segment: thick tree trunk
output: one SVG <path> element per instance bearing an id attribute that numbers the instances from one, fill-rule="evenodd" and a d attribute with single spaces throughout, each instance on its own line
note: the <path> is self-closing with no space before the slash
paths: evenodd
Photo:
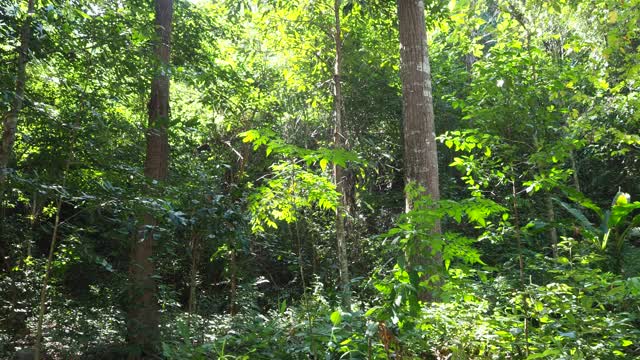
<path id="1" fill-rule="evenodd" d="M 404 163 L 405 169 L 405 180 L 407 184 L 414 183 L 423 187 L 432 200 L 436 201 L 440 199 L 436 142 L 430 67 L 428 56 L 426 28 L 425 24 L 424 5 L 423 0 L 398 0 L 398 7 L 403 105 Z M 423 256 L 411 259 L 411 263 L 417 266 L 427 268 L 437 267 L 441 261 L 440 254 L 428 259 Z M 432 292 L 422 291 L 418 294 L 421 300 L 432 300 Z M 406 210 L 410 211 L 413 207 L 412 200 L 406 196 Z M 441 233 L 439 220 L 434 226 L 432 230 L 435 235 Z M 428 279 L 430 275 L 424 274 L 423 279 Z"/>
<path id="2" fill-rule="evenodd" d="M 20 38 L 21 43 L 19 49 L 15 87 L 15 91 L 12 103 L 8 113 L 4 117 L 1 141 L 0 144 L 0 186 L 4 183 L 6 177 L 9 160 L 13 151 L 13 147 L 15 142 L 18 116 L 23 106 L 24 92 L 26 77 L 26 65 L 28 60 L 29 44 L 31 36 L 31 22 L 34 12 L 34 0 L 28 0 L 28 12 L 21 29 Z"/>
<path id="3" fill-rule="evenodd" d="M 130 358 L 136 359 L 154 355 L 159 350 L 159 320 L 156 285 L 153 278 L 154 266 L 151 258 L 153 254 L 153 230 L 157 223 L 152 214 L 144 214 L 143 225 L 140 229 L 132 247 L 130 270 L 130 275 L 132 283 L 131 292 L 131 302 L 128 317 L 128 341 L 133 350 Z M 167 129 L 169 122 L 169 85 L 170 41 L 172 26 L 173 0 L 155 0 L 155 21 L 156 33 L 155 56 L 159 66 L 151 85 L 151 96 L 148 106 L 149 121 L 146 136 L 147 147 L 144 168 L 145 176 L 150 179 L 162 181 L 166 179 L 168 172 L 168 161 L 169 153 Z"/>
<path id="4" fill-rule="evenodd" d="M 337 165 L 334 165 L 334 177 L 337 191 L 341 194 L 340 201 L 336 210 L 336 232 L 338 251 L 339 269 L 339 273 L 342 297 L 342 304 L 347 310 L 350 306 L 351 298 L 349 266 L 347 246 L 347 234 L 349 182 L 347 174 L 347 170 Z M 334 32 L 335 52 L 334 75 L 334 114 L 335 120 L 334 139 L 334 145 L 336 149 L 346 148 L 347 144 L 347 139 L 343 116 L 343 100 L 341 88 L 341 60 L 342 40 L 340 15 L 341 7 L 341 0 L 334 0 L 334 7 L 335 25 Z"/>
<path id="5" fill-rule="evenodd" d="M 401 53 L 401 72 L 403 96 L 403 108 L 404 122 L 403 126 L 405 158 L 405 177 L 407 182 L 414 182 L 424 187 L 428 195 L 434 200 L 439 200 L 438 168 L 430 69 L 427 48 L 427 42 L 424 11 L 424 5 L 422 0 L 398 0 L 398 7 Z M 411 201 L 407 199 L 407 211 L 412 208 Z M 439 223 L 436 230 L 439 231 Z"/>

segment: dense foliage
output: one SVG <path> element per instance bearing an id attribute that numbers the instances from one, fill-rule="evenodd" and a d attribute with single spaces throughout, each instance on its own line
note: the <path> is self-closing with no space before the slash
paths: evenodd
<path id="1" fill-rule="evenodd" d="M 395 1 L 311 0 L 174 1 L 170 65 L 158 64 L 154 1 L 0 0 L 0 108 L 5 132 L 12 114 L 17 114 L 16 138 L 6 169 L 0 167 L 0 358 L 32 359 L 38 342 L 45 358 L 56 359 L 339 359 L 640 359 L 640 0 L 425 0 L 442 199 L 432 200 L 419 185 L 404 182 L 400 58 Z M 154 284 L 160 335 L 155 354 L 142 354 L 127 335 L 132 299 L 132 254 L 140 231 L 153 239 Z M 170 115 L 166 122 L 170 153 L 168 178 L 160 181 L 145 176 L 145 148 L 151 84 L 160 74 L 170 77 Z M 350 296 L 344 296 L 335 223 L 345 216 Z M 342 86 L 345 142 L 335 144 L 335 78 Z M 336 67 L 336 18 L 341 28 L 341 65 Z M 336 186 L 335 169 L 343 169 L 352 187 Z M 419 295 L 425 288 L 434 296 L 427 301 Z M 24 62 L 24 95 L 19 87 Z M 405 213 L 405 196 L 414 206 Z M 441 222 L 442 234 L 432 230 Z"/>

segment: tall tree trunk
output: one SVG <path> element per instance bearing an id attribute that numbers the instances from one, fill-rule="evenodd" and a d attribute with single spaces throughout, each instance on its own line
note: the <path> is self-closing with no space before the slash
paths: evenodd
<path id="1" fill-rule="evenodd" d="M 29 44 L 31 36 L 31 22 L 34 12 L 34 0 L 28 0 L 28 10 L 27 15 L 22 25 L 20 36 L 21 43 L 19 49 L 15 87 L 15 91 L 11 107 L 5 117 L 3 123 L 2 136 L 0 146 L 0 188 L 4 183 L 6 176 L 9 160 L 13 151 L 13 146 L 15 142 L 18 116 L 23 106 L 24 92 L 26 77 L 26 65 L 28 60 Z"/>
<path id="2" fill-rule="evenodd" d="M 339 273 L 342 297 L 342 304 L 347 310 L 350 306 L 351 300 L 349 265 L 347 247 L 347 227 L 349 203 L 349 183 L 348 170 L 334 164 L 334 177 L 337 191 L 341 194 L 340 201 L 336 210 L 336 234 L 338 250 Z M 347 147 L 347 136 L 343 116 L 343 98 L 341 88 L 341 61 L 342 41 L 340 11 L 341 11 L 341 0 L 334 0 L 334 9 L 335 25 L 334 32 L 335 54 L 334 72 L 333 76 L 334 84 L 334 114 L 335 120 L 334 139 L 334 145 L 336 149 L 342 149 Z"/>
<path id="3" fill-rule="evenodd" d="M 135 359 L 151 356 L 157 352 L 159 347 L 159 320 L 156 285 L 153 277 L 154 265 L 151 259 L 153 252 L 153 232 L 157 223 L 152 214 L 144 214 L 143 225 L 139 230 L 139 234 L 132 247 L 130 266 L 130 275 L 132 283 L 131 292 L 131 302 L 128 317 L 128 341 L 133 350 L 129 358 Z M 155 28 L 156 32 L 155 55 L 158 65 L 157 72 L 151 84 L 151 95 L 148 107 L 149 120 L 146 135 L 147 148 L 144 169 L 144 175 L 150 179 L 161 181 L 167 179 L 169 150 L 167 130 L 169 123 L 169 84 L 170 42 L 172 26 L 173 0 L 155 0 Z"/>
<path id="4" fill-rule="evenodd" d="M 422 0 L 397 0 L 398 7 L 403 105 L 403 121 L 405 180 L 407 184 L 414 183 L 423 187 L 432 200 L 436 201 L 440 199 L 437 154 L 430 68 L 427 45 L 427 39 L 424 10 L 424 4 Z M 437 267 L 441 262 L 440 253 L 428 259 L 423 254 L 409 260 L 413 265 L 425 268 Z M 421 290 L 418 295 L 421 300 L 427 301 L 433 299 L 432 291 Z M 442 229 L 438 220 L 431 231 L 435 234 L 440 234 Z M 406 196 L 406 212 L 410 211 L 413 207 L 412 199 Z M 425 273 L 423 279 L 428 279 L 429 275 Z"/>

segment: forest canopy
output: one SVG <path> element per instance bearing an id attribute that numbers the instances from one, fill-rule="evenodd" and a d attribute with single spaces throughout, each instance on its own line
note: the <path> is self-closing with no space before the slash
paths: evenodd
<path id="1" fill-rule="evenodd" d="M 640 353 L 640 0 L 117 0 L 0 0 L 0 359 L 414 359 L 638 359 Z"/>

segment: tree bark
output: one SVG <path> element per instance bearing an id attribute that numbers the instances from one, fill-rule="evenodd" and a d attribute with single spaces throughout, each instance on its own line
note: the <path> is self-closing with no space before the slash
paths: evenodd
<path id="1" fill-rule="evenodd" d="M 15 87 L 15 91 L 10 110 L 5 116 L 3 123 L 3 128 L 0 146 L 0 185 L 4 184 L 8 170 L 7 169 L 15 141 L 16 135 L 18 117 L 23 105 L 25 85 L 26 81 L 26 65 L 28 60 L 29 44 L 31 36 L 31 23 L 34 12 L 34 0 L 29 0 L 27 15 L 22 25 L 20 36 L 21 43 L 19 49 Z"/>
<path id="2" fill-rule="evenodd" d="M 347 310 L 350 306 L 351 298 L 349 266 L 347 246 L 347 228 L 349 201 L 348 199 L 349 191 L 349 187 L 348 170 L 343 168 L 338 165 L 334 165 L 334 178 L 337 191 L 341 194 L 339 203 L 336 210 L 336 234 L 338 250 L 339 274 L 342 298 L 342 304 Z M 341 22 L 340 15 L 342 0 L 334 0 L 334 16 L 335 24 L 334 33 L 335 53 L 334 72 L 333 76 L 334 84 L 334 118 L 335 122 L 334 137 L 334 145 L 335 149 L 343 149 L 347 147 L 347 136 L 343 116 L 343 99 L 341 86 L 342 46 Z"/>
<path id="3" fill-rule="evenodd" d="M 157 223 L 153 215 L 146 213 L 143 218 L 143 225 L 140 229 L 132 247 L 130 267 L 131 289 L 131 302 L 128 317 L 128 343 L 134 351 L 130 354 L 130 359 L 139 359 L 156 354 L 159 349 L 159 319 L 156 284 L 153 277 L 154 271 L 154 265 L 152 261 L 154 229 Z M 148 107 L 149 120 L 146 135 L 147 146 L 144 173 L 147 178 L 158 181 L 166 180 L 168 173 L 168 163 L 169 151 L 167 130 L 169 123 L 169 84 L 170 42 L 172 26 L 173 0 L 155 0 L 155 28 L 156 32 L 155 57 L 158 68 L 151 85 L 151 95 Z"/>
<path id="4" fill-rule="evenodd" d="M 403 125 L 405 180 L 406 184 L 413 183 L 425 188 L 425 194 L 435 201 L 440 200 L 437 154 L 430 68 L 427 44 L 427 37 L 424 10 L 424 4 L 422 0 L 397 0 L 398 9 L 403 103 Z M 441 260 L 440 253 L 430 258 L 420 255 L 413 259 L 409 262 L 422 268 L 437 267 Z M 418 295 L 421 300 L 427 301 L 433 299 L 432 291 L 421 290 Z M 431 229 L 433 234 L 440 234 L 442 229 L 438 220 Z M 406 195 L 406 211 L 409 212 L 413 207 L 412 199 Z M 423 280 L 429 279 L 429 275 L 424 272 Z"/>

